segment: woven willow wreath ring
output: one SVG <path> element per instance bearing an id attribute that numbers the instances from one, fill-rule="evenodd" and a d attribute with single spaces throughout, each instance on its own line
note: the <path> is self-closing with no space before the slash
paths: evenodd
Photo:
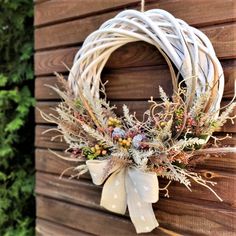
<path id="1" fill-rule="evenodd" d="M 185 80 L 187 93 L 187 97 L 192 99 L 186 102 L 190 108 L 194 98 L 207 91 L 207 89 L 212 88 L 212 93 L 209 99 L 208 110 L 213 111 L 219 110 L 224 87 L 224 80 L 223 71 L 220 63 L 216 56 L 212 45 L 209 39 L 200 31 L 195 28 L 190 26 L 182 20 L 176 18 L 168 12 L 159 9 L 155 9 L 144 12 L 140 12 L 135 10 L 127 10 L 120 13 L 115 17 L 107 21 L 96 31 L 89 35 L 75 57 L 73 66 L 70 72 L 68 81 L 71 89 L 75 95 L 83 91 L 85 87 L 90 88 L 91 96 L 99 99 L 99 90 L 101 73 L 106 63 L 110 56 L 115 50 L 124 45 L 131 42 L 143 41 L 155 46 L 162 54 L 165 58 L 172 72 L 170 60 L 175 65 L 179 72 Z M 178 81 L 174 80 L 172 76 L 173 89 L 176 90 L 178 85 Z M 192 98 L 189 94 L 193 94 Z"/>

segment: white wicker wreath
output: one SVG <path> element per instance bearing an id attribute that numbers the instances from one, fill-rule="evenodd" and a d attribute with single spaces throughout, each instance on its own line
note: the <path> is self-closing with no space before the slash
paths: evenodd
<path id="1" fill-rule="evenodd" d="M 71 177 L 77 177 L 89 170 L 94 184 L 99 185 L 104 183 L 100 205 L 113 212 L 125 214 L 127 206 L 133 223 L 138 233 L 149 232 L 158 226 L 151 204 L 157 202 L 159 198 L 159 190 L 165 190 L 168 197 L 168 187 L 171 181 L 177 181 L 184 185 L 190 190 L 191 180 L 209 189 L 221 200 L 210 186 L 216 183 L 204 179 L 197 173 L 188 168 L 193 163 L 200 159 L 201 153 L 231 152 L 236 150 L 228 148 L 221 149 L 209 147 L 205 145 L 214 131 L 225 123 L 227 119 L 234 119 L 228 115 L 233 109 L 235 104 L 231 102 L 226 110 L 219 116 L 220 107 L 224 86 L 224 80 L 223 71 L 209 39 L 201 32 L 181 20 L 175 18 L 169 13 L 163 10 L 156 9 L 145 12 L 130 10 L 123 11 L 114 18 L 104 23 L 99 29 L 88 36 L 75 58 L 74 63 L 69 75 L 68 84 L 58 75 L 64 85 L 65 91 L 52 87 L 64 100 L 57 107 L 58 116 L 51 114 L 41 114 L 47 121 L 56 123 L 59 131 L 70 147 L 66 150 L 71 154 L 71 158 L 59 157 L 71 161 L 86 161 L 86 163 L 72 168 L 77 172 Z M 149 101 L 152 105 L 145 113 L 147 120 L 139 121 L 134 115 L 130 114 L 127 105 L 123 105 L 124 117 L 117 117 L 109 103 L 104 99 L 100 97 L 101 88 L 105 90 L 100 78 L 103 69 L 112 52 L 125 44 L 139 41 L 143 41 L 155 46 L 166 60 L 172 77 L 173 91 L 172 101 L 160 87 L 160 95 L 162 103 L 155 102 L 152 97 Z M 158 177 L 164 177 L 170 181 L 165 188 L 159 188 Z M 172 62 L 182 76 L 180 82 L 173 69 Z"/>
<path id="2" fill-rule="evenodd" d="M 105 22 L 99 29 L 88 36 L 82 47 L 75 56 L 74 63 L 69 76 L 69 80 L 70 86 L 74 93 L 78 94 L 80 88 L 83 92 L 83 88 L 87 86 L 91 87 L 91 94 L 95 97 L 99 97 L 100 76 L 103 69 L 112 52 L 124 45 L 131 42 L 143 41 L 153 45 L 159 50 L 165 53 L 172 63 L 177 67 L 183 78 L 188 78 L 186 81 L 187 87 L 187 91 L 190 95 L 194 91 L 196 96 L 207 91 L 209 87 L 213 88 L 209 110 L 219 110 L 221 100 L 224 88 L 224 77 L 222 68 L 217 57 L 210 41 L 207 36 L 195 28 L 190 26 L 182 20 L 176 18 L 165 10 L 155 9 L 144 12 L 140 12 L 135 10 L 127 10 L 120 13 L 115 17 Z M 192 98 L 188 103 L 189 107 L 195 98 Z M 178 81 L 173 81 L 174 90 L 176 88 L 175 83 Z"/>

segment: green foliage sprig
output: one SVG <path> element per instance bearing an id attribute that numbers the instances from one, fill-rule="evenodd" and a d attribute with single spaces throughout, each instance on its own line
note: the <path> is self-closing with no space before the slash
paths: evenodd
<path id="1" fill-rule="evenodd" d="M 0 0 L 0 10 L 1 14 L 0 21 L 0 113 L 0 208 L 0 235 L 7 236 L 32 236 L 34 233 L 34 206 L 33 189 L 34 185 L 33 168 L 33 143 L 28 143 L 33 137 L 33 122 L 29 119 L 34 101 L 30 91 L 33 75 L 32 57 L 33 53 L 33 28 L 32 23 L 33 9 L 33 5 L 32 1 L 26 0 Z"/>

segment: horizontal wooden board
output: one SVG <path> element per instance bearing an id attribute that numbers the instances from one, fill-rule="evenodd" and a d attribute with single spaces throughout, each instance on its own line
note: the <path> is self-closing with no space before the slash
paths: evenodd
<path id="1" fill-rule="evenodd" d="M 165 60 L 154 46 L 143 42 L 137 42 L 135 43 L 129 43 L 123 46 L 112 53 L 105 67 L 108 68 L 120 68 L 139 67 L 157 65 L 166 64 Z M 56 71 L 59 72 L 66 72 L 68 71 L 64 64 L 65 64 L 70 68 L 72 65 L 73 59 L 76 53 L 79 49 L 79 47 L 69 47 L 64 49 L 60 49 L 38 52 L 35 55 L 35 74 L 41 76 L 47 74 L 51 74 Z"/>
<path id="2" fill-rule="evenodd" d="M 57 223 L 76 229 L 85 231 L 92 234 L 108 236 L 112 235 L 116 236 L 125 235 L 136 235 L 135 229 L 130 221 L 126 218 L 122 217 L 118 215 L 106 213 L 94 210 L 77 205 L 72 205 L 68 203 L 55 200 L 55 199 L 48 198 L 41 196 L 37 196 L 37 216 L 53 222 Z M 162 232 L 163 228 L 159 228 L 150 233 L 144 235 L 156 235 L 165 236 L 169 234 Z M 169 229 L 165 231 L 171 232 Z"/>
<path id="3" fill-rule="evenodd" d="M 169 200 L 175 200 L 180 202 L 185 201 L 183 202 L 193 203 L 201 205 L 207 205 L 216 208 L 222 208 L 236 211 L 236 191 L 227 191 L 233 187 L 232 190 L 236 190 L 235 183 L 236 185 L 235 175 L 224 172 L 214 171 L 212 172 L 206 169 L 198 170 L 196 171 L 200 172 L 205 179 L 213 181 L 217 183 L 213 188 L 223 200 L 223 202 L 221 202 L 207 189 L 193 182 L 191 188 L 192 192 L 182 185 L 174 181 L 168 188 L 170 197 Z M 102 188 L 101 186 L 95 186 L 90 179 L 70 180 L 66 175 L 63 179 L 59 179 L 59 175 L 54 175 L 46 173 L 37 172 L 36 179 L 37 177 L 36 190 L 37 194 L 59 199 L 63 201 L 68 201 L 72 203 L 82 205 L 86 207 L 103 210 L 99 205 Z M 162 189 L 168 183 L 164 178 L 159 178 L 160 186 Z M 160 191 L 160 197 L 164 197 L 165 192 Z M 59 191 L 62 189 L 67 191 Z M 211 177 L 205 177 L 211 175 Z"/>
<path id="4" fill-rule="evenodd" d="M 72 47 L 70 48 L 60 49 L 56 50 L 40 52 L 35 54 L 34 57 L 34 62 L 35 60 L 34 67 L 34 71 L 35 75 L 40 75 L 51 74 L 55 72 L 65 72 L 69 70 L 65 67 L 67 66 L 70 68 L 72 64 L 75 55 L 78 50 L 78 47 Z"/>
<path id="5" fill-rule="evenodd" d="M 213 233 L 216 235 L 229 235 L 235 230 L 235 226 L 234 222 L 235 218 L 235 212 L 224 210 L 226 209 L 216 209 L 205 206 L 195 205 L 196 204 L 181 203 L 162 198 L 158 203 L 158 208 L 155 212 L 160 222 L 160 226 L 166 228 L 168 227 L 169 235 L 176 235 L 174 232 L 184 235 L 209 235 Z M 41 196 L 37 196 L 37 216 L 58 223 L 77 229 L 82 229 L 87 232 L 99 235 L 135 235 L 135 232 L 130 220 L 120 216 L 103 212 L 97 211 L 77 205 L 72 204 Z M 162 228 L 159 228 L 146 235 L 167 235 L 162 233 Z M 193 220 L 186 220 L 190 218 Z"/>
<path id="6" fill-rule="evenodd" d="M 203 33 L 205 33 L 209 38 L 215 50 L 217 57 L 227 59 L 235 58 L 236 56 L 236 23 L 228 23 L 230 24 L 221 25 L 217 26 L 209 27 L 202 29 Z"/>
<path id="7" fill-rule="evenodd" d="M 68 179 L 66 175 L 63 179 L 59 179 L 59 176 L 40 172 L 36 172 L 36 177 L 37 181 L 35 190 L 36 194 L 45 196 L 58 199 L 64 201 L 72 203 L 77 205 L 81 205 L 85 207 L 92 208 L 96 210 L 100 210 L 107 211 L 99 205 L 100 203 L 100 199 L 102 188 L 102 186 L 97 186 L 92 183 L 91 179 L 87 180 L 86 179 L 72 180 Z M 59 191 L 62 190 L 64 191 Z"/>
<path id="8" fill-rule="evenodd" d="M 102 23 L 111 18 L 115 16 L 120 11 L 114 11 L 112 12 L 89 17 L 51 26 L 48 26 L 41 28 L 35 30 L 35 48 L 40 49 L 53 47 L 72 44 L 78 43 L 83 41 L 87 35 L 97 29 Z M 178 1 L 173 5 L 173 1 L 168 1 L 170 6 L 172 5 L 169 11 L 177 17 L 180 18 L 193 25 L 201 25 L 212 24 L 224 22 L 228 22 L 230 20 L 235 19 L 234 8 L 233 1 L 226 1 L 226 7 L 224 2 L 217 0 L 217 4 L 210 4 L 209 1 L 199 1 L 199 3 L 196 7 L 196 2 L 193 3 L 193 0 L 183 1 Z M 152 4 L 145 8 L 162 8 L 161 3 L 157 4 Z M 214 6 L 214 10 L 209 11 L 209 5 Z M 191 8 L 191 14 L 187 9 Z M 206 14 L 202 13 L 203 8 Z M 183 11 L 183 6 L 187 10 Z M 162 9 L 169 9 L 167 7 Z M 219 17 L 220 14 L 222 18 Z M 210 32 L 214 34 L 214 32 Z"/>
<path id="9" fill-rule="evenodd" d="M 55 126 L 36 126 L 35 131 L 35 146 L 38 147 L 42 147 L 56 149 L 63 150 L 67 148 L 68 146 L 64 141 L 63 139 L 59 138 L 56 139 L 52 141 L 52 137 L 54 137 L 60 134 L 59 132 L 55 131 L 54 130 L 46 133 L 43 133 L 48 130 L 57 127 Z"/>
<path id="10" fill-rule="evenodd" d="M 50 102 L 44 101 L 46 102 L 38 102 L 36 103 L 35 116 L 35 122 L 38 123 L 42 124 L 46 123 L 50 123 L 43 119 L 43 118 L 40 113 L 40 111 L 41 111 L 46 114 L 57 114 L 57 112 L 55 110 L 56 106 L 60 103 L 56 101 L 57 102 Z"/>
<path id="11" fill-rule="evenodd" d="M 163 86 L 162 87 L 168 95 L 172 95 L 172 90 L 170 74 L 168 68 L 163 65 L 161 66 L 153 66 L 149 67 L 135 68 L 112 70 L 104 70 L 102 77 L 102 81 L 104 82 L 108 81 L 106 88 L 107 97 L 111 100 L 148 100 L 152 96 L 155 98 L 159 98 L 159 86 Z M 46 84 L 54 86 L 57 85 L 60 87 L 55 76 L 49 76 L 45 77 L 40 77 L 36 78 L 35 83 L 35 96 L 37 100 L 52 100 L 59 99 L 59 96 L 50 88 L 45 86 Z M 223 97 L 230 100 L 234 95 L 234 86 L 236 75 L 236 60 L 227 60 L 221 62 L 224 70 L 225 80 L 224 94 Z"/>
<path id="12" fill-rule="evenodd" d="M 157 211 L 155 212 L 160 222 L 162 222 L 163 227 L 169 228 L 173 230 L 176 229 L 176 232 L 179 229 L 183 231 L 182 235 L 206 235 L 229 236 L 233 236 L 235 229 L 235 211 L 229 211 L 222 209 L 215 209 L 207 206 L 203 206 L 196 204 L 189 204 L 184 202 L 180 203 L 168 200 L 169 199 L 161 199 L 161 201 L 157 203 Z"/>
<path id="13" fill-rule="evenodd" d="M 52 222 L 44 220 L 40 218 L 37 218 L 36 221 L 36 236 L 79 236 L 77 235 L 84 236 L 91 236 L 94 234 L 91 234 L 73 229 L 68 227 L 63 226 L 60 224 L 56 224 Z"/>
<path id="14" fill-rule="evenodd" d="M 145 0 L 145 7 L 147 10 L 157 8 L 166 10 L 173 14 L 179 18 L 183 18 L 189 21 L 189 23 L 194 24 L 202 25 L 209 24 L 214 24 L 222 22 L 232 21 L 236 18 L 234 13 L 235 6 L 235 2 L 232 0 L 226 0 L 223 2 L 219 0 L 214 1 L 214 4 L 208 0 L 202 0 L 198 1 L 190 0 L 177 0 L 179 1 L 161 0 L 153 3 L 149 0 Z M 97 14 L 101 12 L 111 10 L 115 8 L 121 7 L 123 8 L 133 4 L 138 10 L 140 7 L 140 1 L 132 0 L 125 0 L 121 1 L 115 0 L 111 1 L 107 0 L 91 0 L 83 4 L 83 0 L 71 0 L 69 5 L 67 0 L 58 1 L 56 0 L 52 0 L 46 2 L 42 4 L 37 4 L 35 7 L 35 20 L 34 24 L 37 26 L 50 23 L 51 24 L 60 21 L 67 21 L 71 19 L 79 18 L 94 14 Z M 183 6 L 186 11 L 183 11 Z"/>
<path id="15" fill-rule="evenodd" d="M 236 76 L 236 60 L 226 60 L 221 62 L 223 69 L 225 79 L 224 88 L 224 98 L 228 98 L 229 99 L 234 97 L 234 91 Z"/>
<path id="16" fill-rule="evenodd" d="M 136 43 L 129 43 L 115 51 L 111 56 L 105 66 L 105 69 L 126 68 L 137 67 L 154 66 L 166 64 L 165 60 L 155 48 L 155 47 L 146 43 L 142 42 L 138 42 Z M 72 65 L 73 59 L 75 54 L 79 48 L 77 47 L 70 47 L 65 49 L 60 49 L 49 51 L 39 52 L 35 54 L 35 74 L 41 76 L 45 75 L 49 75 L 55 72 L 60 72 L 64 73 L 69 71 L 68 70 L 65 65 L 70 68 Z M 235 60 L 224 60 L 222 62 L 224 67 L 231 67 L 235 66 Z M 142 51 L 142 53 L 139 52 Z"/>
<path id="17" fill-rule="evenodd" d="M 113 17 L 119 12 L 116 11 L 94 16 L 72 21 L 67 22 L 50 26 L 46 26 L 42 28 L 36 28 L 34 33 L 35 37 L 35 50 L 52 48 L 75 44 L 82 43 L 87 36 L 92 32 L 98 28 L 105 20 Z"/>
<path id="18" fill-rule="evenodd" d="M 70 0 L 68 5 L 68 0 L 51 0 L 40 4 L 35 5 L 34 26 L 41 26 L 47 24 L 54 24 L 62 21 L 66 21 L 77 18 L 83 18 L 92 15 L 98 14 L 105 11 L 109 11 L 120 8 L 123 9 L 131 5 L 136 5 L 141 2 L 138 0 L 92 0 L 86 1 L 86 5 L 84 0 Z"/>
<path id="19" fill-rule="evenodd" d="M 169 96 L 172 92 L 171 79 L 170 72 L 166 66 L 158 66 L 156 67 L 148 67 L 136 69 L 120 70 L 116 70 L 108 72 L 104 72 L 104 75 L 101 77 L 103 82 L 109 81 L 106 86 L 106 91 L 107 97 L 111 100 L 129 100 L 144 99 L 148 99 L 152 96 L 155 98 L 161 97 L 159 95 L 159 87 L 160 85 Z M 44 86 L 47 82 L 47 84 L 56 85 L 56 78 L 48 77 L 46 79 L 39 77 L 36 81 L 35 88 L 36 98 L 45 98 L 48 92 L 53 89 Z M 57 96 L 53 99 L 58 98 Z M 52 94 L 49 95 L 52 96 Z"/>
<path id="20" fill-rule="evenodd" d="M 35 49 L 38 50 L 65 46 L 68 45 L 73 45 L 81 43 L 90 33 L 94 31 L 107 19 L 109 19 L 115 16 L 117 12 L 112 12 L 105 14 L 86 18 L 79 20 L 72 21 L 61 24 L 40 28 L 35 30 Z M 216 50 L 217 56 L 223 58 L 232 58 L 236 56 L 236 52 L 235 45 L 236 44 L 235 33 L 236 30 L 235 23 L 228 23 L 228 24 L 212 26 L 204 28 L 200 28 L 210 39 L 212 43 Z"/>
<path id="21" fill-rule="evenodd" d="M 71 166 L 76 166 L 77 164 L 78 163 L 66 161 L 60 158 L 59 158 L 54 154 L 48 150 L 47 149 L 43 149 L 37 148 L 35 152 L 35 166 L 38 171 L 51 173 L 58 174 L 58 176 L 67 168 Z M 60 151 L 57 151 L 55 152 L 62 156 L 66 156 L 64 152 Z M 73 172 L 72 170 L 65 173 L 65 176 L 71 175 Z"/>

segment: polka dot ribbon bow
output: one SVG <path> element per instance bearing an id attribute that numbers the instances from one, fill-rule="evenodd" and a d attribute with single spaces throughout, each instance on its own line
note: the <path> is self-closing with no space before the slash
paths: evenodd
<path id="1" fill-rule="evenodd" d="M 101 199 L 100 205 L 109 210 L 110 211 L 121 214 L 125 214 L 127 205 L 128 205 L 129 213 L 132 221 L 136 229 L 136 233 L 141 233 L 150 232 L 159 225 L 156 219 L 151 205 L 159 200 L 159 188 L 158 179 L 155 173 L 149 172 L 144 172 L 134 167 L 129 166 L 125 166 L 118 163 L 113 166 L 107 174 L 110 164 L 108 160 L 98 161 L 100 160 L 90 160 L 86 162 L 86 163 L 92 178 L 93 183 L 96 185 L 100 185 L 104 183 Z"/>

